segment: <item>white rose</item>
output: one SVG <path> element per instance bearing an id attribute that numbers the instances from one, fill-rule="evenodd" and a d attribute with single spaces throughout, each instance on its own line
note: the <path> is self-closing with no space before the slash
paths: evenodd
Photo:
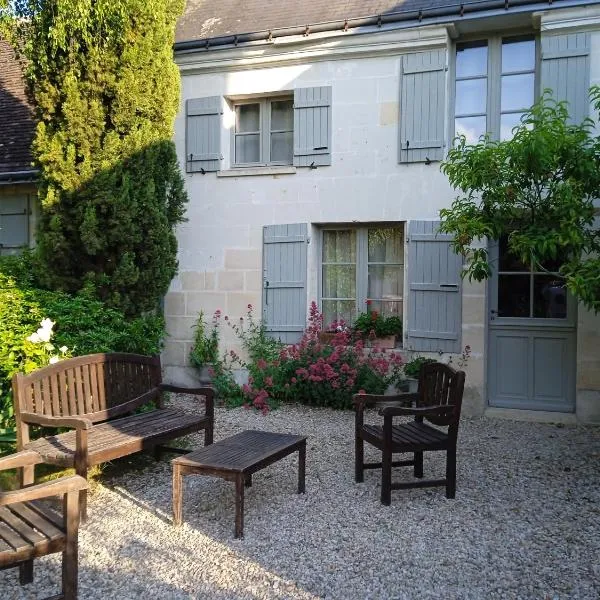
<path id="1" fill-rule="evenodd" d="M 63 354 L 64 354 L 68 351 L 68 347 L 64 346 L 63 346 L 58 350 Z"/>
<path id="2" fill-rule="evenodd" d="M 40 341 L 47 342 L 49 342 L 52 336 L 52 329 L 40 328 L 37 332 L 37 336 L 39 337 Z"/>
<path id="3" fill-rule="evenodd" d="M 41 340 L 38 334 L 37 333 L 33 333 L 26 339 L 29 341 L 33 343 L 39 343 Z"/>
<path id="4" fill-rule="evenodd" d="M 56 363 L 60 360 L 58 356 L 52 356 L 49 360 L 49 364 L 51 365 Z"/>
<path id="5" fill-rule="evenodd" d="M 55 324 L 56 323 L 50 320 L 52 319 L 46 318 L 41 321 L 41 325 L 43 329 L 47 329 L 51 330 Z"/>

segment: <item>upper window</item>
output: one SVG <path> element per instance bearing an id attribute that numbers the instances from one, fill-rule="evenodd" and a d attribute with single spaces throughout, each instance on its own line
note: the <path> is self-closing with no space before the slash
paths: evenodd
<path id="1" fill-rule="evenodd" d="M 404 266 L 403 262 L 403 234 L 401 228 L 387 227 L 369 227 L 365 228 L 329 229 L 323 230 L 321 299 L 325 325 L 337 320 L 344 320 L 350 324 L 359 313 L 366 310 L 365 303 L 367 299 L 371 301 L 371 309 L 379 312 L 385 316 L 402 315 Z"/>
<path id="2" fill-rule="evenodd" d="M 235 166 L 279 165 L 287 165 L 292 164 L 293 156 L 293 99 L 289 97 L 278 97 L 244 101 L 235 104 L 234 158 L 233 162 Z"/>
<path id="3" fill-rule="evenodd" d="M 480 136 L 488 132 L 493 139 L 509 139 L 523 114 L 536 100 L 536 40 L 531 37 L 519 37 L 505 38 L 495 37 L 487 40 L 458 44 L 456 50 L 455 125 L 455 135 L 465 135 L 469 144 L 477 142 Z"/>

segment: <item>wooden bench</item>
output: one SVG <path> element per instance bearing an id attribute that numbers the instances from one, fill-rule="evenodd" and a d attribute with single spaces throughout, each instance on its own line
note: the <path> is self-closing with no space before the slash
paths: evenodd
<path id="1" fill-rule="evenodd" d="M 17 445 L 19 451 L 34 451 L 39 457 L 38 461 L 66 467 L 75 467 L 76 473 L 87 479 L 88 467 L 150 448 L 160 451 L 164 442 L 204 429 L 206 445 L 212 444 L 214 421 L 214 390 L 205 386 L 191 389 L 161 383 L 160 358 L 125 353 L 108 353 L 75 357 L 37 370 L 28 375 L 16 374 L 13 378 L 13 393 L 17 426 Z M 186 393 L 205 396 L 205 409 L 193 415 L 164 405 L 163 392 Z M 30 441 L 30 426 L 73 429 L 73 430 Z M 27 465 L 21 469 L 22 485 L 31 485 L 34 480 L 34 465 Z M 156 409 L 135 413 L 142 405 L 151 407 L 153 402 Z M 82 518 L 86 517 L 86 499 L 81 497 Z"/>
<path id="2" fill-rule="evenodd" d="M 80 493 L 88 487 L 86 481 L 78 475 L 58 479 L 23 489 L 7 492 L 0 491 L 0 570 L 19 566 L 21 585 L 33 582 L 33 559 L 45 555 L 58 552 L 63 553 L 62 576 L 62 589 L 60 594 L 53 596 L 47 600 L 76 600 L 78 580 L 78 549 L 79 503 Z M 0 458 L 0 470 L 19 468 L 36 464 L 38 456 L 34 453 L 26 451 Z M 39 500 L 58 496 L 62 496 L 63 504 L 62 514 L 51 506 L 44 504 Z"/>

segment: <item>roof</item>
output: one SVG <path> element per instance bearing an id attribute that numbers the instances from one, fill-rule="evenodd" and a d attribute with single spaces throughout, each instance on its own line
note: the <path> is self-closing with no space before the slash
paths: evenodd
<path id="1" fill-rule="evenodd" d="M 185 11 L 177 23 L 176 44 L 196 40 L 204 40 L 251 33 L 302 27 L 364 18 L 382 16 L 384 20 L 402 14 L 412 13 L 412 18 L 419 18 L 420 10 L 424 19 L 429 15 L 444 14 L 456 17 L 467 11 L 475 11 L 509 7 L 527 4 L 539 4 L 540 0 L 441 0 L 307 0 L 303 2 L 296 2 L 288 0 L 198 0 L 187 0 Z M 561 0 L 554 0 L 558 5 Z"/>
<path id="2" fill-rule="evenodd" d="M 23 64 L 16 59 L 12 47 L 5 41 L 0 38 L 0 174 L 10 172 L 31 170 L 32 157 L 30 152 L 30 148 L 33 138 L 35 126 L 33 111 L 32 107 L 27 98 L 25 84 L 23 77 Z"/>

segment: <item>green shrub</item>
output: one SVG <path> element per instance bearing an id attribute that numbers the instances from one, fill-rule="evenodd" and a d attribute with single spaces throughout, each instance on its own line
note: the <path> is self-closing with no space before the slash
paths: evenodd
<path id="1" fill-rule="evenodd" d="M 436 360 L 432 358 L 428 358 L 423 356 L 418 356 L 409 361 L 404 365 L 403 369 L 405 376 L 410 378 L 417 379 L 419 375 L 421 367 L 424 364 L 436 362 Z"/>
<path id="2" fill-rule="evenodd" d="M 209 326 L 205 321 L 203 311 L 200 311 L 195 327 L 194 342 L 190 352 L 190 361 L 193 366 L 199 369 L 206 365 L 213 365 L 218 360 L 219 340 L 219 329 L 221 312 L 218 309 L 213 316 L 209 331 Z"/>
<path id="3" fill-rule="evenodd" d="M 160 352 L 164 329 L 163 316 L 154 314 L 136 318 L 128 318 L 121 312 L 106 307 L 102 302 L 80 296 L 72 296 L 65 293 L 38 289 L 22 283 L 24 279 L 17 274 L 24 272 L 17 260 L 9 260 L 7 269 L 4 258 L 0 263 L 0 430 L 10 429 L 14 424 L 11 390 L 11 377 L 16 372 L 30 370 L 32 365 L 42 366 L 41 359 L 27 338 L 37 330 L 42 320 L 48 318 L 55 322 L 53 343 L 57 348 L 65 345 L 74 356 L 98 352 L 129 352 L 152 355 Z M 17 277 L 6 275 L 5 270 L 15 273 Z"/>
<path id="4" fill-rule="evenodd" d="M 383 337 L 391 335 L 402 336 L 402 318 L 398 316 L 393 316 L 385 317 L 379 312 L 370 309 L 371 300 L 367 300 L 367 312 L 361 312 L 354 322 L 353 327 L 354 332 L 364 339 L 372 335 L 376 337 Z"/>

